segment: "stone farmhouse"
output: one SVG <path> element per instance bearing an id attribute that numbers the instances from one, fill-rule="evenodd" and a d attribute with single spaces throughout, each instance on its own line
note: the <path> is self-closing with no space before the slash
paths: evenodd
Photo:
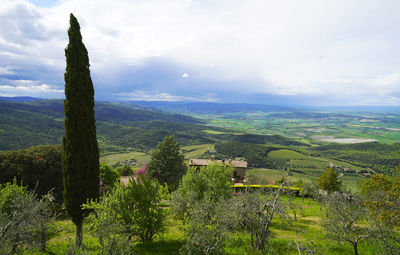
<path id="1" fill-rule="evenodd" d="M 194 167 L 199 171 L 200 171 L 202 167 L 206 167 L 208 165 L 212 163 L 217 163 L 225 165 L 234 167 L 233 178 L 235 183 L 242 182 L 244 181 L 246 174 L 247 166 L 247 162 L 245 161 L 229 160 L 214 160 L 214 158 L 210 158 L 212 159 L 190 159 L 189 164 L 190 167 Z"/>

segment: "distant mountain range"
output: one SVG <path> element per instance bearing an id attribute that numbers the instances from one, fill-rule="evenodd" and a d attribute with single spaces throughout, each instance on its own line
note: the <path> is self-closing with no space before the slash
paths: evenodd
<path id="1" fill-rule="evenodd" d="M 129 103 L 136 105 L 177 112 L 185 113 L 185 112 L 205 114 L 219 114 L 239 112 L 248 112 L 261 111 L 266 112 L 289 111 L 296 111 L 296 109 L 290 107 L 271 105 L 257 104 L 235 103 L 223 103 L 201 102 L 185 102 L 181 101 L 177 102 L 159 101 L 129 101 Z"/>
<path id="2" fill-rule="evenodd" d="M 11 101 L 22 102 L 35 101 L 42 100 L 44 99 L 38 98 L 25 96 L 23 97 L 4 97 L 0 96 L 0 100 L 5 101 Z"/>

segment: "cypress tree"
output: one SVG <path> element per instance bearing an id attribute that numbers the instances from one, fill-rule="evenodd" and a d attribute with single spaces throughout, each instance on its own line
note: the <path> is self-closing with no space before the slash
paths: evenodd
<path id="1" fill-rule="evenodd" d="M 86 211 L 82 210 L 81 205 L 89 199 L 95 199 L 99 197 L 99 153 L 96 135 L 96 131 L 94 109 L 94 90 L 92 81 L 90 75 L 88 53 L 82 41 L 82 37 L 80 31 L 80 26 L 73 14 L 70 14 L 70 27 L 68 31 L 69 43 L 65 51 L 66 59 L 66 71 L 64 76 L 65 82 L 65 92 L 66 98 L 64 102 L 65 120 L 65 135 L 63 138 L 63 160 L 62 164 L 63 168 L 64 202 L 68 213 L 76 226 L 76 245 L 81 246 L 83 237 L 82 228 L 82 222 L 87 213 Z"/>

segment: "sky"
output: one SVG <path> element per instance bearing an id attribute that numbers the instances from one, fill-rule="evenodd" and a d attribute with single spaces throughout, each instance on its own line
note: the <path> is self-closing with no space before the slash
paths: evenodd
<path id="1" fill-rule="evenodd" d="M 107 101 L 149 100 L 178 101 L 231 102 L 294 105 L 396 105 L 400 104 L 400 0 L 245 0 L 52 0 L 3 0 L 0 9 L 0 96 L 30 96 L 44 98 L 64 98 L 65 49 L 68 43 L 69 14 L 73 13 L 79 21 L 84 43 L 89 53 L 91 74 L 95 89 L 96 100 Z"/>

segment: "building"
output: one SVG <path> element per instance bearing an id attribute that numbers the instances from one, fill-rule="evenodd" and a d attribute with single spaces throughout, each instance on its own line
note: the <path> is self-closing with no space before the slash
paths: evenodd
<path id="1" fill-rule="evenodd" d="M 189 164 L 190 167 L 194 167 L 198 170 L 200 171 L 201 167 L 205 167 L 210 164 L 213 163 L 217 163 L 225 165 L 234 167 L 235 169 L 233 173 L 233 177 L 235 182 L 243 182 L 244 179 L 246 175 L 247 166 L 247 162 L 246 161 L 226 160 L 215 160 L 213 158 L 209 159 L 190 159 Z"/>

